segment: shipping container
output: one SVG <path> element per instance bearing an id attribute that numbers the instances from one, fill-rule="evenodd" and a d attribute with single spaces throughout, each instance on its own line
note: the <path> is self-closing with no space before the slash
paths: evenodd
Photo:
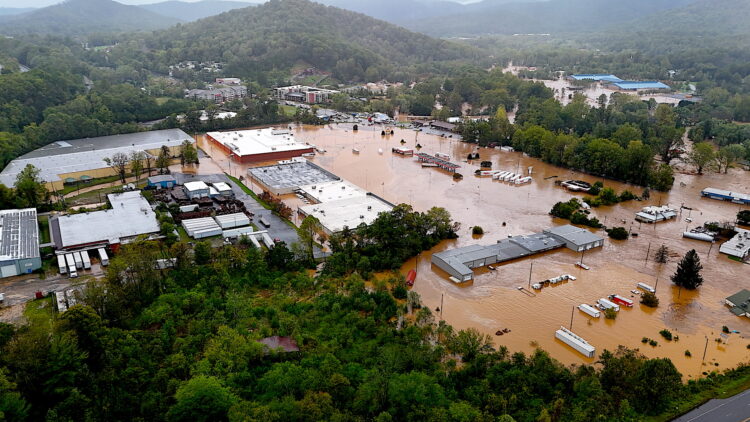
<path id="1" fill-rule="evenodd" d="M 631 300 L 616 294 L 612 295 L 610 295 L 610 297 L 611 301 L 619 305 L 627 307 L 632 307 L 633 305 L 633 301 Z"/>
<path id="2" fill-rule="evenodd" d="M 91 269 L 91 263 L 88 251 L 81 251 L 81 256 L 83 263 L 83 268 L 86 269 Z"/>
<path id="3" fill-rule="evenodd" d="M 259 221 L 263 226 L 267 227 L 267 228 L 271 226 L 270 222 L 264 217 L 260 217 L 259 220 Z"/>
<path id="4" fill-rule="evenodd" d="M 74 259 L 75 265 L 77 269 L 83 269 L 83 260 L 82 260 L 80 252 L 75 252 L 72 254 Z"/>
<path id="5" fill-rule="evenodd" d="M 604 298 L 602 298 L 597 301 L 597 303 L 601 309 L 614 309 L 614 310 L 619 312 L 620 308 L 619 305 L 616 304 Z"/>
<path id="6" fill-rule="evenodd" d="M 55 296 L 58 313 L 59 312 L 61 313 L 66 311 L 67 309 L 67 304 L 64 292 L 60 291 L 56 292 L 55 291 Z"/>
<path id="7" fill-rule="evenodd" d="M 59 270 L 60 274 L 67 274 L 67 264 L 64 255 L 57 255 L 57 258 Z"/>
<path id="8" fill-rule="evenodd" d="M 579 310 L 587 314 L 592 317 L 597 318 L 601 317 L 600 316 L 600 311 L 592 306 L 591 306 L 587 304 L 582 304 L 578 306 Z"/>
<path id="9" fill-rule="evenodd" d="M 651 286 L 645 283 L 641 282 L 638 282 L 640 283 L 637 283 L 637 287 L 640 288 L 640 289 L 648 292 L 655 293 L 655 289 Z"/>
<path id="10" fill-rule="evenodd" d="M 562 327 L 555 332 L 555 337 L 570 346 L 577 351 L 585 356 L 590 358 L 594 357 L 595 351 L 595 347 L 591 345 L 585 340 L 564 327 Z"/>
<path id="11" fill-rule="evenodd" d="M 100 262 L 102 266 L 107 266 L 109 263 L 109 259 L 105 249 L 103 248 L 99 248 L 98 251 Z"/>

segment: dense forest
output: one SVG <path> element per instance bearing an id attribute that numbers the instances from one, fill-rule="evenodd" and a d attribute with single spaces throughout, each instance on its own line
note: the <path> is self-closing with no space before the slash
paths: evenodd
<path id="1" fill-rule="evenodd" d="M 345 273 L 312 278 L 303 269 L 308 259 L 280 245 L 263 252 L 243 242 L 214 249 L 206 242 L 198 242 L 193 249 L 183 243 L 164 244 L 140 241 L 124 246 L 110 264 L 105 280 L 90 282 L 81 293 L 79 304 L 56 316 L 49 298 L 30 303 L 26 312 L 29 324 L 19 327 L 0 324 L 0 416 L 9 421 L 38 420 L 300 421 L 343 420 L 528 421 L 575 421 L 586 420 L 637 421 L 713 389 L 715 385 L 746 373 L 745 368 L 683 384 L 679 373 L 669 359 L 647 359 L 634 350 L 602 351 L 596 366 L 565 367 L 540 350 L 528 355 L 494 347 L 490 338 L 472 329 L 457 331 L 439 319 L 396 274 L 366 281 L 371 275 L 349 259 L 336 259 L 332 265 Z M 423 236 L 408 231 L 417 224 L 434 233 L 425 222 L 450 222 L 450 216 L 440 209 L 421 215 L 402 205 L 394 214 L 380 214 L 363 246 L 387 254 L 393 234 L 408 240 L 408 255 L 430 246 Z M 166 256 L 177 258 L 174 270 L 155 270 L 154 260 Z M 269 348 L 259 341 L 270 336 L 284 336 L 284 349 Z M 392 258 L 402 259 L 401 252 L 393 251 Z M 345 245 L 339 253 L 348 258 Z"/>

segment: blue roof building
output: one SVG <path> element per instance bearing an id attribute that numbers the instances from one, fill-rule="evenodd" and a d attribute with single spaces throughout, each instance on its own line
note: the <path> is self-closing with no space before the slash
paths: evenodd
<path id="1" fill-rule="evenodd" d="M 672 89 L 667 85 L 657 81 L 622 81 L 611 84 L 622 90 L 656 90 L 663 89 L 667 90 Z"/>
<path id="2" fill-rule="evenodd" d="M 575 80 L 588 80 L 610 82 L 619 82 L 624 81 L 612 74 L 576 74 L 570 76 Z"/>

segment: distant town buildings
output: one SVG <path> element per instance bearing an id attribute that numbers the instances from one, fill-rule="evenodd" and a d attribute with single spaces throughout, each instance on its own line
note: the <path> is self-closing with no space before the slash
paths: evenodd
<path id="1" fill-rule="evenodd" d="M 279 87 L 275 89 L 275 98 L 281 100 L 297 102 L 302 102 L 310 104 L 318 104 L 328 102 L 332 95 L 339 93 L 339 91 L 300 85 L 293 85 L 295 86 Z"/>
<path id="2" fill-rule="evenodd" d="M 42 265 L 39 246 L 39 234 L 36 209 L 30 208 L 28 209 L 18 209 L 0 210 L 0 278 L 30 273 L 35 270 L 39 269 Z"/>
<path id="3" fill-rule="evenodd" d="M 227 77 L 225 78 L 216 78 L 215 81 L 217 84 L 224 85 L 240 85 L 241 83 L 241 79 L 239 78 Z"/>
<path id="4" fill-rule="evenodd" d="M 243 85 L 237 85 L 235 86 L 224 86 L 205 89 L 197 89 L 187 90 L 185 97 L 192 99 L 212 101 L 219 104 L 240 99 L 247 97 L 247 87 Z"/>
<path id="5" fill-rule="evenodd" d="M 232 155 L 240 162 L 245 163 L 287 159 L 300 156 L 304 154 L 314 154 L 314 147 L 297 141 L 291 132 L 285 129 L 266 128 L 253 130 L 218 132 L 210 132 L 206 134 L 207 139 L 215 146 Z"/>
<path id="6" fill-rule="evenodd" d="M 54 142 L 11 161 L 0 174 L 0 183 L 9 186 L 14 186 L 17 174 L 30 164 L 40 170 L 40 178 L 45 181 L 49 190 L 61 190 L 65 183 L 72 183 L 116 175 L 115 171 L 104 162 L 104 158 L 111 157 L 117 153 L 123 153 L 129 156 L 133 151 L 144 152 L 154 161 L 163 146 L 168 148 L 172 156 L 179 156 L 180 147 L 185 140 L 194 143 L 194 139 L 180 129 L 168 129 L 125 134 Z"/>
<path id="7" fill-rule="evenodd" d="M 576 74 L 568 76 L 570 80 L 577 81 L 587 80 L 601 83 L 612 89 L 624 91 L 666 91 L 671 90 L 670 86 L 658 81 L 627 81 L 611 74 Z"/>

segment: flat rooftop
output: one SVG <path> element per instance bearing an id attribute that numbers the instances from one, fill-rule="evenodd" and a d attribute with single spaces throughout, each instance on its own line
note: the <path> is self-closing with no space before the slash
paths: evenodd
<path id="1" fill-rule="evenodd" d="M 720 252 L 733 256 L 743 258 L 749 254 L 750 254 L 750 230 L 736 228 L 737 234 L 731 239 L 721 245 Z"/>
<path id="2" fill-rule="evenodd" d="M 158 149 L 163 146 L 174 147 L 181 145 L 185 140 L 194 142 L 193 138 L 180 129 L 167 129 L 126 134 L 52 142 L 45 146 L 30 152 L 10 162 L 0 174 L 0 183 L 10 186 L 14 186 L 17 174 L 29 164 L 33 165 L 41 171 L 40 177 L 47 182 L 60 181 L 59 175 L 64 174 L 106 168 L 105 157 L 110 157 L 118 152 L 129 154 L 134 151 L 142 151 Z"/>
<path id="3" fill-rule="evenodd" d="M 37 215 L 36 209 L 32 208 L 22 209 L 4 210 L 0 211 L 0 261 L 35 258 L 40 257 Z"/>
<path id="4" fill-rule="evenodd" d="M 298 141 L 289 130 L 281 129 L 266 128 L 266 129 L 220 132 L 210 132 L 206 134 L 238 155 L 242 156 L 311 149 L 311 146 Z"/>
<path id="5" fill-rule="evenodd" d="M 209 188 L 207 184 L 205 182 L 201 181 L 190 181 L 192 182 L 187 182 L 183 184 L 184 188 L 188 191 L 190 192 L 204 190 L 208 190 Z"/>
<path id="6" fill-rule="evenodd" d="M 727 190 L 709 187 L 702 190 L 702 195 L 705 196 L 719 197 L 723 199 L 739 202 L 750 203 L 750 194 L 735 192 Z"/>
<path id="7" fill-rule="evenodd" d="M 631 90 L 644 89 L 671 89 L 669 86 L 661 82 L 655 81 L 621 81 L 613 83 L 613 85 L 621 89 Z"/>
<path id="8" fill-rule="evenodd" d="M 304 194 L 318 202 L 322 203 L 351 198 L 362 197 L 366 196 L 367 192 L 363 189 L 345 180 L 340 180 L 302 186 L 299 188 Z"/>
<path id="9" fill-rule="evenodd" d="M 302 206 L 300 209 L 305 215 L 313 215 L 318 219 L 328 232 L 333 233 L 341 231 L 344 227 L 355 228 L 363 223 L 367 225 L 371 224 L 377 217 L 379 213 L 393 210 L 393 205 L 371 194 L 363 196 L 347 198 L 318 204 Z"/>
<path id="10" fill-rule="evenodd" d="M 254 178 L 270 188 L 275 190 L 288 189 L 297 189 L 302 186 L 311 185 L 340 180 L 340 178 L 320 167 L 306 160 L 305 161 L 251 168 L 247 170 Z"/>
<path id="11" fill-rule="evenodd" d="M 610 74 L 575 74 L 570 77 L 576 80 L 592 80 L 597 81 L 616 82 L 624 81 L 623 80 L 614 75 Z"/>
<path id="12" fill-rule="evenodd" d="M 133 191 L 117 194 L 108 194 L 108 198 L 112 208 L 107 210 L 60 216 L 51 220 L 53 238 L 58 248 L 65 248 L 74 246 L 106 242 L 112 244 L 122 243 L 129 238 L 141 235 L 159 232 L 160 228 L 155 214 L 147 200 L 142 196 L 140 191 Z"/>
<path id="13" fill-rule="evenodd" d="M 561 226 L 557 226 L 544 230 L 544 233 L 552 236 L 556 236 L 577 245 L 584 245 L 599 241 L 603 241 L 603 238 L 585 229 L 570 225 L 563 225 Z"/>

